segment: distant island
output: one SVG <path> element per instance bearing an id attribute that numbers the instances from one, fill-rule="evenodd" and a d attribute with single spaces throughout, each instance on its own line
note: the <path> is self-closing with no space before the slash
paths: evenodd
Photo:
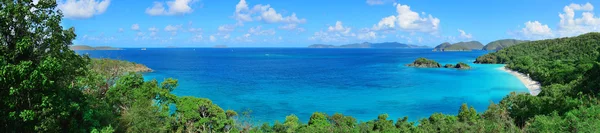
<path id="1" fill-rule="evenodd" d="M 101 46 L 95 47 L 84 45 L 72 45 L 74 46 L 70 46 L 68 47 L 72 50 L 124 50 L 120 48 L 116 48 L 108 46 Z"/>
<path id="2" fill-rule="evenodd" d="M 525 42 L 529 42 L 530 41 L 526 40 L 506 39 L 500 39 L 502 40 L 497 40 L 489 43 L 484 46 L 479 41 L 460 42 L 453 44 L 451 44 L 447 42 L 445 42 L 435 47 L 432 51 L 442 51 L 440 52 L 447 51 L 462 51 L 483 50 L 498 50 L 511 46 Z"/>
<path id="3" fill-rule="evenodd" d="M 409 67 L 424 68 L 441 68 L 442 66 L 437 62 L 433 60 L 421 57 L 419 58 L 418 58 L 413 62 L 409 64 L 407 64 L 405 65 Z M 443 67 L 446 68 L 466 69 L 470 69 L 471 68 L 468 64 L 461 62 L 460 62 L 455 65 L 449 64 L 444 65 Z"/>
<path id="4" fill-rule="evenodd" d="M 105 74 L 110 74 L 123 75 L 130 72 L 139 73 L 151 72 L 155 71 L 142 64 L 131 62 L 123 60 L 118 60 L 102 58 L 97 59 L 95 58 L 91 60 L 89 67 L 93 70 L 100 73 Z"/>
<path id="5" fill-rule="evenodd" d="M 484 45 L 477 41 L 471 41 L 467 42 L 460 42 L 453 44 L 451 44 L 447 42 L 445 42 L 435 47 L 432 51 L 466 51 L 477 50 L 481 50 L 484 46 Z"/>
<path id="6" fill-rule="evenodd" d="M 525 42 L 529 42 L 528 40 L 524 40 L 508 39 L 501 39 L 503 40 L 498 40 L 488 43 L 485 47 L 484 45 L 483 50 L 498 50 L 511 46 L 521 43 Z"/>
<path id="7" fill-rule="evenodd" d="M 226 45 L 214 45 L 213 48 L 228 48 L 228 46 Z"/>
<path id="8" fill-rule="evenodd" d="M 339 46 L 324 44 L 314 44 L 307 47 L 311 48 L 429 48 L 426 46 L 415 45 L 405 44 L 396 42 L 392 42 L 374 43 L 364 42 L 362 43 L 358 43 L 341 45 Z"/>

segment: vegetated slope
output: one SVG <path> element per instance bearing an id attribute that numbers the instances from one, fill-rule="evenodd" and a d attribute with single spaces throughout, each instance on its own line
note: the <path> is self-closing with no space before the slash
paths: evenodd
<path id="1" fill-rule="evenodd" d="M 508 39 L 504 39 L 500 40 L 497 40 L 489 43 L 483 47 L 483 50 L 500 50 L 500 49 L 515 45 L 520 43 L 527 42 L 528 42 L 528 40 L 524 40 Z"/>
<path id="2" fill-rule="evenodd" d="M 484 46 L 483 44 L 478 41 L 470 41 L 468 42 L 461 42 L 453 44 L 453 45 L 457 45 L 460 46 L 474 50 L 481 50 Z"/>
<path id="3" fill-rule="evenodd" d="M 528 131 L 573 132 L 581 131 L 585 128 L 587 132 L 598 132 L 598 129 L 591 129 L 582 127 L 577 124 L 592 125 L 596 126 L 600 125 L 600 116 L 589 116 L 588 113 L 598 113 L 599 102 L 598 98 L 600 85 L 600 41 L 600 33 L 588 33 L 575 37 L 561 38 L 527 42 L 506 48 L 499 51 L 481 56 L 476 59 L 475 63 L 498 63 L 507 64 L 507 67 L 529 75 L 534 79 L 542 83 L 542 92 L 536 97 L 531 96 L 524 94 L 512 94 L 502 100 L 501 104 L 506 105 L 507 110 L 511 117 L 515 119 L 515 125 L 524 126 L 529 122 Z"/>

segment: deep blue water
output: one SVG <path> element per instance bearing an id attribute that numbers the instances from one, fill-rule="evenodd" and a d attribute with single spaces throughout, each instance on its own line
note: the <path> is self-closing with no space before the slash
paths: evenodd
<path id="1" fill-rule="evenodd" d="M 179 80 L 179 87 L 173 92 L 179 96 L 192 96 L 209 98 L 224 109 L 231 109 L 241 112 L 248 109 L 252 110 L 252 115 L 257 122 L 272 122 L 276 120 L 283 121 L 288 114 L 298 115 L 301 120 L 306 122 L 312 113 L 316 111 L 332 114 L 337 112 L 352 116 L 363 121 L 376 119 L 378 114 L 389 113 L 391 120 L 408 115 L 411 121 L 427 117 L 434 113 L 456 114 L 461 104 L 465 102 L 473 106 L 479 111 L 484 111 L 491 102 L 497 102 L 512 91 L 527 92 L 525 86 L 515 77 L 497 69 L 503 65 L 490 65 L 472 64 L 475 58 L 486 53 L 485 51 L 461 52 L 433 52 L 429 49 L 319 49 L 297 48 L 227 48 L 223 49 L 205 48 L 188 48 L 168 49 L 128 49 L 120 51 L 77 51 L 81 53 L 87 53 L 94 57 L 120 59 L 144 64 L 156 71 L 143 75 L 147 79 L 162 79 L 172 77 Z M 465 70 L 428 68 L 422 69 L 403 66 L 419 57 L 424 57 L 438 61 L 442 64 L 462 62 L 470 63 L 473 69 Z"/>

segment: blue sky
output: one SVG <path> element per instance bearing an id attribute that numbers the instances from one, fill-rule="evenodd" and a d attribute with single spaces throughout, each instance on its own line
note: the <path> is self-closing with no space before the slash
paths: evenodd
<path id="1" fill-rule="evenodd" d="M 442 0 L 431 1 L 415 0 L 242 0 L 159 0 L 155 1 L 139 0 L 60 0 L 58 8 L 64 12 L 63 27 L 75 27 L 78 36 L 74 44 L 121 47 L 164 47 L 168 46 L 189 47 L 211 47 L 215 45 L 227 45 L 231 47 L 304 47 L 311 44 L 343 44 L 363 42 L 387 42 L 392 41 L 411 44 L 433 46 L 445 42 L 454 42 L 476 40 L 485 44 L 494 40 L 511 38 L 533 40 L 572 36 L 600 30 L 600 18 L 594 6 L 600 5 L 600 1 L 575 1 L 520 0 L 484 1 L 478 0 L 452 1 Z"/>

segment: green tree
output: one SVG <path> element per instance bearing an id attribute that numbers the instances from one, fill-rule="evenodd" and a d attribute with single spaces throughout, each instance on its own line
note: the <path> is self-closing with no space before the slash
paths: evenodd
<path id="1" fill-rule="evenodd" d="M 283 126 L 284 125 L 286 129 L 286 132 L 291 133 L 295 132 L 301 125 L 301 124 L 298 117 L 296 115 L 293 114 L 286 116 Z"/>
<path id="2" fill-rule="evenodd" d="M 85 75 L 86 69 L 85 65 L 89 62 L 89 58 L 80 56 L 68 49 L 76 36 L 73 28 L 65 29 L 60 25 L 62 16 L 61 12 L 56 9 L 56 0 L 41 0 L 36 4 L 29 0 L 1 0 L 0 6 L 0 51 L 0 128 L 8 131 L 29 132 L 89 132 L 101 125 L 94 125 L 97 121 L 92 118 L 94 112 L 87 106 L 86 98 L 74 83 L 77 77 Z"/>

